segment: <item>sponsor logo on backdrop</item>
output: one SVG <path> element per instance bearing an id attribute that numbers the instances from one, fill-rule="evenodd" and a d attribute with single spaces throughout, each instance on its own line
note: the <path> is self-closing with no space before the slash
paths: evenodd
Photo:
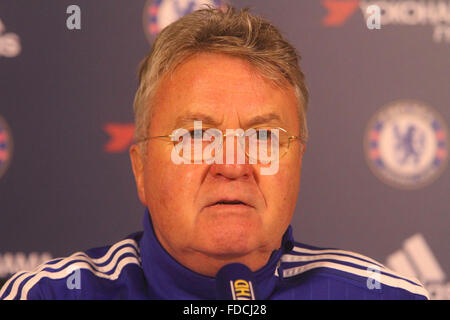
<path id="1" fill-rule="evenodd" d="M 8 125 L 3 117 L 0 116 L 0 179 L 4 175 L 11 161 L 13 149 L 13 144 L 11 132 Z"/>
<path id="2" fill-rule="evenodd" d="M 4 56 L 10 58 L 15 57 L 19 54 L 21 50 L 20 39 L 18 35 L 14 33 L 8 32 L 7 34 L 5 31 L 6 29 L 1 19 L 0 20 L 0 57 Z"/>
<path id="3" fill-rule="evenodd" d="M 407 27 L 408 26 L 432 26 L 433 30 L 432 37 L 435 42 L 450 42 L 450 0 L 392 0 L 388 1 L 372 0 L 321 0 L 322 5 L 326 10 L 326 14 L 322 20 L 322 24 L 327 27 L 338 27 L 344 25 L 346 21 L 353 17 L 356 12 L 360 11 L 365 20 L 370 19 L 371 11 L 366 9 L 370 6 L 376 6 L 380 8 L 381 26 Z"/>
<path id="4" fill-rule="evenodd" d="M 450 282 L 445 282 L 446 276 L 440 265 L 422 234 L 418 233 L 410 237 L 404 241 L 402 249 L 396 251 L 387 257 L 386 264 L 389 268 L 404 275 L 419 279 L 429 292 L 431 299 L 442 300 L 446 300 L 450 299 Z"/>
<path id="5" fill-rule="evenodd" d="M 191 12 L 199 9 L 207 5 L 218 7 L 222 7 L 222 2 L 218 0 L 147 0 L 147 1 L 144 7 L 143 16 L 143 28 L 149 42 L 152 43 L 158 34 L 163 28 L 187 14 Z"/>
<path id="6" fill-rule="evenodd" d="M 428 185 L 439 177 L 445 168 L 448 154 L 447 128 L 439 114 L 430 107 L 418 101 L 410 100 L 399 100 L 391 103 L 381 108 L 372 118 L 367 127 L 364 139 L 364 147 L 367 161 L 374 174 L 384 182 L 392 186 L 404 189 L 416 189 Z"/>
<path id="7" fill-rule="evenodd" d="M 104 146 L 104 151 L 108 153 L 121 153 L 127 151 L 130 146 L 133 142 L 134 136 L 134 123 L 107 123 L 102 129 L 109 135 L 109 139 Z"/>
<path id="8" fill-rule="evenodd" d="M 32 252 L 28 254 L 22 252 L 18 252 L 12 253 L 8 252 L 3 254 L 0 253 L 0 278 L 6 278 L 17 272 L 22 271 L 30 271 L 34 269 L 45 262 L 46 262 L 52 258 L 51 254 L 47 252 L 42 253 Z"/>

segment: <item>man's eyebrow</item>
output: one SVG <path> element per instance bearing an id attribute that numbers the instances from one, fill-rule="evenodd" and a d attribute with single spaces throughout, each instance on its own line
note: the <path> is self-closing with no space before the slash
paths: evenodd
<path id="1" fill-rule="evenodd" d="M 209 115 L 199 112 L 188 112 L 176 118 L 175 125 L 178 128 L 188 125 L 193 126 L 195 120 L 196 121 L 202 121 L 202 123 L 209 125 L 215 126 L 219 126 L 219 122 Z"/>
<path id="2" fill-rule="evenodd" d="M 248 121 L 246 121 L 245 126 L 248 127 L 252 127 L 257 126 L 263 124 L 268 124 L 272 123 L 281 124 L 282 120 L 280 116 L 276 113 L 271 112 L 266 114 L 256 116 L 252 118 Z"/>
<path id="3" fill-rule="evenodd" d="M 188 112 L 176 118 L 175 125 L 178 129 L 179 128 L 187 125 L 192 126 L 195 121 L 202 121 L 202 125 L 203 124 L 209 125 L 215 127 L 219 127 L 220 122 L 215 119 L 209 115 L 199 112 Z M 276 113 L 273 112 L 265 114 L 256 116 L 245 122 L 245 127 L 248 128 L 264 124 L 269 124 L 274 123 L 278 125 L 282 124 L 282 118 Z"/>

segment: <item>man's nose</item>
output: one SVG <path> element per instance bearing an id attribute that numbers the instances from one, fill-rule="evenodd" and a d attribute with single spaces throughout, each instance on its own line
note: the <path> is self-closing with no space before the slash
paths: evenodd
<path id="1" fill-rule="evenodd" d="M 235 164 L 237 163 L 229 164 L 226 163 L 222 164 L 218 164 L 215 163 L 211 164 L 210 173 L 215 177 L 223 177 L 232 180 L 243 178 L 249 178 L 252 174 L 252 165 L 248 164 Z"/>
<path id="2" fill-rule="evenodd" d="M 248 159 L 245 154 L 245 151 L 237 137 L 229 139 L 227 143 L 225 138 L 222 147 L 222 164 L 213 163 L 210 169 L 210 173 L 214 176 L 222 176 L 229 179 L 238 179 L 242 177 L 247 178 L 252 175 L 253 167 L 248 163 Z"/>

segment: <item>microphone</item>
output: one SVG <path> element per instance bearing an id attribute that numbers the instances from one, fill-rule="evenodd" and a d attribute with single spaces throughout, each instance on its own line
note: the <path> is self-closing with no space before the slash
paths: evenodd
<path id="1" fill-rule="evenodd" d="M 256 284 L 253 273 L 246 265 L 238 263 L 233 263 L 226 265 L 220 269 L 216 276 L 216 284 L 217 298 L 221 300 L 256 300 Z"/>

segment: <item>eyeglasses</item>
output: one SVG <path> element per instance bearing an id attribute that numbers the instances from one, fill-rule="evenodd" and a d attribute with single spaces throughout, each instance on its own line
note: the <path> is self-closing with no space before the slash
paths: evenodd
<path id="1" fill-rule="evenodd" d="M 203 128 L 185 129 L 181 128 L 176 130 L 170 135 L 153 136 L 140 139 L 135 143 L 141 143 L 151 139 L 170 139 L 174 146 L 174 150 L 179 156 L 185 160 L 184 163 L 201 163 L 201 159 L 207 163 L 215 162 L 220 164 L 223 157 L 223 143 L 224 139 L 227 147 L 232 143 L 233 151 L 232 155 L 234 159 L 234 140 L 237 139 L 241 148 L 237 150 L 238 163 L 245 163 L 244 153 L 250 164 L 262 163 L 266 164 L 280 159 L 287 154 L 292 140 L 301 140 L 299 136 L 290 135 L 285 129 L 278 127 L 259 127 L 245 130 L 241 129 L 227 129 L 225 133 L 218 129 L 211 128 L 207 129 Z"/>

